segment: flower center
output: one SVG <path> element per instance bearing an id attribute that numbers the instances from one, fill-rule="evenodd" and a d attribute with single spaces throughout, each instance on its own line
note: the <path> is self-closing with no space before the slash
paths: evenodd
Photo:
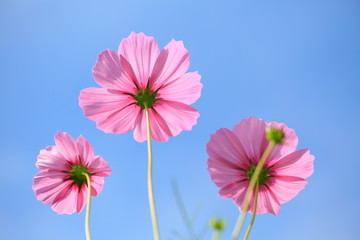
<path id="1" fill-rule="evenodd" d="M 89 178 L 92 174 L 88 170 L 88 168 L 81 163 L 78 165 L 77 165 L 70 163 L 72 170 L 69 171 L 65 171 L 65 172 L 70 174 L 70 176 L 63 181 L 70 180 L 74 181 L 73 182 L 73 184 L 77 184 L 80 188 L 87 180 L 85 174 L 83 173 L 88 174 Z"/>
<path id="2" fill-rule="evenodd" d="M 148 86 L 143 90 L 139 88 L 137 90 L 137 94 L 132 95 L 132 96 L 136 101 L 136 103 L 134 103 L 144 109 L 147 108 L 152 108 L 157 99 L 156 97 L 157 91 L 153 92 L 152 92 Z"/>
<path id="3" fill-rule="evenodd" d="M 260 185 L 264 184 L 264 183 L 270 176 L 269 177 L 268 172 L 270 168 L 264 168 L 266 169 L 261 169 L 259 176 L 259 183 Z M 255 171 L 256 167 L 255 165 L 251 164 L 251 167 L 249 171 L 246 171 L 247 176 L 249 181 L 251 180 L 251 178 L 253 175 Z"/>

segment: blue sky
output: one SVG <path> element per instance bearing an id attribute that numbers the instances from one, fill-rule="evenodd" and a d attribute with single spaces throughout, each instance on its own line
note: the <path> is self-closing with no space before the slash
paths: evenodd
<path id="1" fill-rule="evenodd" d="M 37 201 L 31 188 L 33 176 L 39 171 L 35 168 L 36 157 L 41 149 L 54 144 L 53 135 L 59 130 L 68 132 L 75 137 L 82 134 L 93 144 L 96 153 L 109 162 L 113 172 L 107 179 L 102 194 L 92 200 L 92 239 L 152 239 L 152 232 L 147 197 L 146 169 L 147 163 L 146 143 L 136 143 L 131 133 L 122 135 L 106 134 L 96 128 L 95 123 L 84 117 L 77 100 L 80 89 L 97 86 L 90 71 L 99 53 L 106 49 L 117 50 L 119 42 L 133 31 L 153 36 L 162 48 L 172 39 L 183 40 L 192 57 L 190 71 L 198 70 L 202 77 L 203 89 L 201 98 L 193 105 L 201 114 L 197 125 L 190 131 L 186 131 L 164 143 L 154 143 L 154 184 L 161 235 L 164 240 L 180 239 L 173 232 L 187 233 L 178 210 L 170 182 L 176 178 L 189 213 L 201 209 L 194 226 L 197 232 L 201 231 L 212 215 L 226 218 L 227 224 L 223 239 L 229 239 L 238 214 L 237 207 L 228 199 L 220 199 L 217 195 L 218 189 L 211 181 L 206 169 L 207 156 L 205 146 L 211 134 L 221 127 L 230 128 L 244 118 L 255 116 L 270 121 L 284 122 L 298 133 L 300 148 L 310 148 L 315 158 L 315 171 L 306 188 L 294 199 L 283 205 L 279 215 L 258 215 L 250 239 L 300 240 L 305 239 L 356 240 L 360 233 L 358 222 L 360 195 L 357 182 L 360 165 L 359 151 L 360 87 L 360 3 L 354 0 L 196 1 L 185 0 L 153 1 L 138 0 L 128 1 L 80 1 L 2 0 L 0 4 L 0 77 L 1 125 L 0 156 L 3 171 L 0 175 L 0 239 L 8 240 L 27 239 L 47 240 L 84 239 L 84 214 L 58 215 L 47 206 Z M 203 239 L 211 239 L 209 229 Z"/>

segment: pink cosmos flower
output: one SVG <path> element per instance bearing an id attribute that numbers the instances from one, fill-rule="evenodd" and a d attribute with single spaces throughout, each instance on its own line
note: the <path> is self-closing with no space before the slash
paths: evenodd
<path id="1" fill-rule="evenodd" d="M 149 37 L 141 33 L 131 33 L 129 37 L 121 41 L 118 52 L 107 50 L 103 51 L 98 57 L 96 64 L 93 68 L 93 74 L 95 81 L 103 88 L 87 88 L 81 91 L 79 98 L 79 105 L 83 109 L 85 116 L 96 122 L 98 128 L 109 133 L 126 133 L 134 129 L 134 139 L 141 142 L 147 139 L 146 119 L 144 109 L 148 107 L 150 118 L 152 139 L 159 141 L 167 141 L 170 136 L 176 136 L 183 130 L 191 130 L 192 126 L 196 124 L 199 113 L 189 105 L 195 102 L 200 96 L 202 86 L 200 82 L 201 76 L 196 72 L 186 72 L 190 64 L 189 52 L 184 48 L 183 42 L 172 40 L 160 51 L 156 42 L 153 37 Z"/>
<path id="2" fill-rule="evenodd" d="M 267 126 L 277 129 L 282 129 L 284 134 L 284 142 L 275 146 L 265 163 L 263 168 L 259 176 L 259 193 L 258 198 L 257 213 L 267 213 L 278 214 L 280 211 L 280 204 L 287 202 L 294 197 L 304 188 L 307 183 L 306 179 L 313 173 L 313 166 L 314 156 L 310 154 L 308 149 L 304 149 L 296 151 L 298 140 L 294 130 L 286 127 L 286 125 L 273 122 L 267 124 L 264 120 L 251 117 L 248 119 L 244 119 L 231 130 L 223 128 L 212 135 L 207 145 L 208 161 L 208 170 L 213 181 L 220 188 L 219 196 L 225 198 L 232 198 L 238 207 L 241 208 L 252 175 L 257 165 L 269 142 L 265 135 L 265 130 Z M 253 200 L 251 200 L 249 210 L 252 214 L 253 208 Z"/>
<path id="3" fill-rule="evenodd" d="M 52 209 L 59 214 L 71 214 L 75 212 L 81 212 L 87 201 L 87 188 L 86 177 L 82 174 L 85 173 L 90 176 L 92 196 L 97 196 L 102 190 L 104 182 L 103 177 L 108 176 L 111 174 L 108 164 L 101 156 L 95 156 L 93 148 L 87 140 L 83 136 L 79 136 L 75 141 L 69 134 L 59 131 L 55 136 L 55 142 L 56 146 L 49 146 L 42 150 L 38 156 L 36 165 L 40 172 L 34 178 L 33 189 L 38 200 L 46 204 L 52 204 Z"/>

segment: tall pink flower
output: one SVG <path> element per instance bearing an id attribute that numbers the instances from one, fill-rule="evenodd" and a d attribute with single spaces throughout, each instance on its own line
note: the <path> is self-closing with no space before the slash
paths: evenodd
<path id="1" fill-rule="evenodd" d="M 93 69 L 94 80 L 103 88 L 87 88 L 81 91 L 79 98 L 79 105 L 83 109 L 85 116 L 96 122 L 98 128 L 108 133 L 126 133 L 134 129 L 134 139 L 141 142 L 147 139 L 146 121 L 144 109 L 148 107 L 151 125 L 152 139 L 159 141 L 167 141 L 170 136 L 176 136 L 183 130 L 191 130 L 192 126 L 196 124 L 199 113 L 189 105 L 195 102 L 200 96 L 202 85 L 200 81 L 201 76 L 196 72 L 186 72 L 190 64 L 189 52 L 184 48 L 182 41 L 171 40 L 161 52 L 153 37 L 149 37 L 141 33 L 131 33 L 129 37 L 121 41 L 118 52 L 107 50 L 103 51 L 98 57 L 96 64 Z"/>
<path id="2" fill-rule="evenodd" d="M 232 198 L 239 208 L 242 206 L 251 177 L 257 165 L 269 142 L 265 135 L 266 126 L 278 129 L 282 129 L 284 134 L 284 142 L 275 146 L 265 163 L 259 175 L 259 193 L 258 198 L 257 213 L 267 213 L 278 214 L 280 211 L 280 204 L 287 202 L 294 197 L 304 188 L 307 183 L 306 179 L 313 173 L 313 166 L 314 156 L 310 154 L 308 149 L 304 149 L 296 151 L 298 139 L 293 129 L 287 128 L 285 124 L 280 124 L 276 122 L 267 123 L 261 119 L 251 118 L 242 120 L 239 124 L 235 125 L 232 130 L 222 128 L 212 135 L 207 146 L 207 152 L 209 156 L 207 164 L 211 178 L 217 186 L 221 188 L 219 192 L 219 196 L 225 198 Z M 253 200 L 250 201 L 249 211 L 253 212 Z"/>
<path id="3" fill-rule="evenodd" d="M 90 175 L 92 196 L 97 196 L 102 190 L 104 182 L 104 177 L 111 174 L 108 164 L 101 156 L 95 156 L 93 148 L 87 140 L 83 136 L 79 136 L 75 141 L 69 134 L 59 131 L 55 136 L 55 146 L 49 146 L 42 150 L 38 156 L 36 165 L 40 172 L 34 178 L 33 189 L 38 200 L 46 204 L 52 204 L 52 209 L 59 214 L 70 214 L 81 211 L 87 202 L 87 188 L 86 178 L 83 173 Z"/>

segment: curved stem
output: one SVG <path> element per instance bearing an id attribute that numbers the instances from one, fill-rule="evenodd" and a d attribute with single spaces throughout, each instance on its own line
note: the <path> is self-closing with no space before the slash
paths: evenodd
<path id="1" fill-rule="evenodd" d="M 86 209 L 85 224 L 85 228 L 86 240 L 91 240 L 90 231 L 90 216 L 91 198 L 91 183 L 89 175 L 85 173 L 82 174 L 85 175 L 87 181 L 88 193 L 87 205 Z"/>
<path id="2" fill-rule="evenodd" d="M 156 211 L 154 197 L 153 191 L 152 172 L 152 143 L 151 136 L 150 121 L 148 108 L 146 106 L 145 110 L 147 126 L 147 133 L 148 145 L 147 143 L 148 149 L 148 193 L 150 209 L 152 221 L 153 230 L 154 238 L 156 240 L 160 240 L 158 225 Z"/>
<path id="3" fill-rule="evenodd" d="M 250 198 L 260 173 L 263 168 L 265 162 L 269 156 L 276 143 L 272 141 L 270 141 L 258 164 L 257 165 L 253 174 L 250 180 L 250 182 L 246 192 L 240 215 L 238 219 L 231 238 L 233 240 L 237 240 L 241 231 L 244 222 L 248 209 L 250 201 Z"/>
<path id="4" fill-rule="evenodd" d="M 244 240 L 247 240 L 250 234 L 250 232 L 254 223 L 256 215 L 257 206 L 258 200 L 259 184 L 259 182 L 257 182 L 256 185 L 255 190 L 256 188 L 255 192 L 254 207 L 251 221 L 245 235 Z"/>

